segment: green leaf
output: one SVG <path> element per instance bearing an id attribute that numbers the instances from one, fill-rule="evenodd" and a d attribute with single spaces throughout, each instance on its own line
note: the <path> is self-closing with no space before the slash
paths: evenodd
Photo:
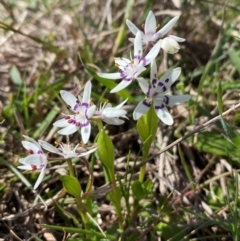
<path id="1" fill-rule="evenodd" d="M 105 238 L 103 234 L 99 232 L 95 232 L 97 231 L 91 229 L 91 230 L 77 228 L 71 227 L 59 226 L 51 225 L 47 225 L 46 224 L 42 225 L 42 226 L 50 229 L 62 231 L 66 231 L 67 233 L 71 233 L 84 235 L 88 235 L 89 237 L 93 237 L 95 236 L 101 238 Z M 112 235 L 106 234 L 107 238 L 112 240 L 116 240 L 116 236 Z"/>
<path id="2" fill-rule="evenodd" d="M 100 159 L 104 166 L 107 170 L 110 175 L 111 181 L 115 180 L 114 179 L 115 174 L 114 171 L 114 162 L 115 158 L 114 151 L 114 147 L 110 138 L 105 132 L 103 129 L 102 129 L 99 134 L 97 140 L 98 147 L 99 147 L 97 151 Z"/>
<path id="3" fill-rule="evenodd" d="M 74 196 L 78 201 L 81 196 L 82 190 L 80 185 L 78 179 L 74 178 L 76 177 L 65 175 L 61 176 L 59 178 L 62 182 L 64 187 L 67 192 L 68 193 L 73 196 Z"/>
<path id="4" fill-rule="evenodd" d="M 218 87 L 217 94 L 218 92 L 217 96 L 218 104 L 219 113 L 222 114 L 223 113 L 223 109 L 222 94 L 222 89 L 221 82 L 219 82 Z"/>
<path id="5" fill-rule="evenodd" d="M 137 130 L 140 136 L 143 143 L 143 149 L 144 157 L 148 156 L 149 149 L 156 135 L 158 123 L 158 118 L 155 112 L 153 105 L 152 105 L 148 112 L 141 117 L 137 122 Z"/>
<path id="6" fill-rule="evenodd" d="M 227 121 L 226 121 L 222 118 L 221 117 L 221 122 L 226 135 L 234 146 L 238 148 L 239 151 L 240 149 L 240 136 L 239 132 L 229 125 Z"/>
<path id="7" fill-rule="evenodd" d="M 10 74 L 11 78 L 14 83 L 14 84 L 18 85 L 22 85 L 22 81 L 23 82 L 19 71 L 17 67 L 15 66 L 13 66 L 10 70 Z"/>

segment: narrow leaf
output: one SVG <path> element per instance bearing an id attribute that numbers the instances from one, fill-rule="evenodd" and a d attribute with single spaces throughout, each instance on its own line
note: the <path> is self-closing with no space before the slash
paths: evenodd
<path id="1" fill-rule="evenodd" d="M 100 159 L 103 164 L 107 170 L 110 175 L 111 181 L 115 180 L 114 179 L 114 162 L 115 158 L 114 153 L 114 147 L 110 138 L 105 132 L 102 128 L 98 136 L 97 142 L 98 146 L 99 147 L 97 151 Z"/>
<path id="2" fill-rule="evenodd" d="M 158 118 L 156 114 L 153 106 L 151 106 L 150 110 L 138 120 L 137 125 L 137 130 L 140 136 L 143 143 L 143 150 L 146 155 L 148 154 L 150 146 L 154 139 L 156 135 L 158 123 Z"/>

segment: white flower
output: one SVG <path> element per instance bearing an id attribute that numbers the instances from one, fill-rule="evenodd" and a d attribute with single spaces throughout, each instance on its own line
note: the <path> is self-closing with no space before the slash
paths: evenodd
<path id="1" fill-rule="evenodd" d="M 138 29 L 131 21 L 127 20 L 126 19 L 126 23 L 132 33 L 135 35 L 140 31 L 141 35 L 141 40 L 143 45 L 151 46 L 155 44 L 159 39 L 163 39 L 162 40 L 161 48 L 165 50 L 167 53 L 171 53 L 172 54 L 177 52 L 180 48 L 178 42 L 182 42 L 186 40 L 185 39 L 172 35 L 166 36 L 168 37 L 163 38 L 172 28 L 176 23 L 178 21 L 179 17 L 177 16 L 173 18 L 162 28 L 158 31 L 156 31 L 157 29 L 156 19 L 152 11 L 151 10 L 148 14 L 147 18 L 144 25 L 144 32 Z M 129 40 L 133 42 L 135 38 L 130 38 Z"/>
<path id="2" fill-rule="evenodd" d="M 64 157 L 64 159 L 68 159 L 77 157 L 81 157 L 89 154 L 97 150 L 98 147 L 96 147 L 88 151 L 80 153 L 81 152 L 77 152 L 77 147 L 78 149 L 79 144 L 76 145 L 74 149 L 73 150 L 69 143 L 67 144 L 60 143 L 58 148 L 57 148 L 54 146 L 45 141 L 41 140 L 38 140 L 39 144 L 46 150 Z"/>
<path id="3" fill-rule="evenodd" d="M 177 79 L 181 72 L 181 68 L 176 68 L 172 70 L 167 71 L 158 81 L 157 76 L 157 70 L 156 63 L 154 60 L 151 65 L 151 84 L 148 84 L 146 80 L 142 78 L 138 78 L 139 85 L 144 93 L 147 97 L 147 98 L 140 102 L 134 110 L 133 115 L 134 120 L 138 119 L 144 114 L 148 111 L 152 103 L 153 103 L 157 115 L 166 125 L 173 125 L 173 119 L 171 115 L 168 111 L 165 105 L 171 106 L 179 104 L 189 100 L 190 96 L 188 95 L 181 95 L 175 96 L 169 95 L 165 93 Z"/>
<path id="4" fill-rule="evenodd" d="M 113 106 L 109 103 L 101 105 L 99 109 L 98 108 L 94 114 L 93 118 L 100 118 L 105 122 L 108 124 L 116 125 L 120 125 L 124 123 L 124 120 L 118 118 L 124 118 L 128 119 L 126 115 L 127 113 L 127 111 L 121 108 L 125 103 L 126 103 L 127 99 L 126 100 L 119 104 L 118 106 L 112 107 Z"/>
<path id="5" fill-rule="evenodd" d="M 26 141 L 22 141 L 22 145 L 23 145 L 25 149 L 27 149 L 30 155 L 25 158 L 23 158 L 19 159 L 19 162 L 24 165 L 22 165 L 18 166 L 19 169 L 28 170 L 41 170 L 40 173 L 40 174 L 34 186 L 34 189 L 36 189 L 44 178 L 45 172 L 47 166 L 47 162 L 48 162 L 46 157 L 42 150 L 40 145 L 33 139 L 27 136 L 23 136 L 28 140 Z"/>
<path id="6" fill-rule="evenodd" d="M 115 63 L 118 68 L 119 68 L 119 72 L 117 73 L 98 73 L 99 76 L 105 78 L 114 79 L 122 79 L 122 80 L 115 88 L 111 90 L 111 94 L 119 91 L 130 85 L 133 79 L 139 76 L 139 74 L 143 72 L 146 68 L 144 67 L 147 65 L 154 59 L 155 59 L 159 52 L 161 47 L 161 41 L 158 42 L 149 52 L 146 56 L 144 56 L 142 48 L 141 36 L 141 32 L 136 32 L 136 37 L 134 41 L 134 56 L 130 60 L 125 58 L 115 58 Z"/>
<path id="7" fill-rule="evenodd" d="M 69 135 L 75 132 L 80 128 L 81 128 L 81 134 L 83 142 L 85 145 L 88 141 L 90 136 L 91 130 L 91 125 L 89 121 L 89 120 L 93 115 L 96 109 L 96 105 L 90 105 L 91 86 L 92 86 L 90 81 L 88 81 L 85 86 L 82 99 L 80 96 L 77 98 L 69 92 L 62 90 L 60 92 L 61 98 L 65 101 L 69 108 L 75 113 L 71 115 L 65 115 L 65 117 L 55 122 L 53 125 L 59 127 L 63 127 L 63 129 L 59 130 L 58 133 L 62 135 Z"/>

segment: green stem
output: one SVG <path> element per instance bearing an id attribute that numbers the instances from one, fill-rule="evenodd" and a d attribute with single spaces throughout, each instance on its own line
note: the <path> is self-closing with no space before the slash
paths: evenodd
<path id="1" fill-rule="evenodd" d="M 139 179 L 140 182 L 143 182 L 144 180 L 146 169 L 146 164 L 142 165 L 144 166 L 141 166 L 140 170 Z M 145 161 L 146 160 L 148 156 L 148 152 L 146 153 L 147 152 L 143 152 L 143 156 L 142 159 L 143 157 L 142 161 Z"/>
<path id="2" fill-rule="evenodd" d="M 72 161 L 71 159 L 67 159 L 67 162 L 70 176 L 71 176 L 75 177 L 75 174 L 73 166 Z"/>

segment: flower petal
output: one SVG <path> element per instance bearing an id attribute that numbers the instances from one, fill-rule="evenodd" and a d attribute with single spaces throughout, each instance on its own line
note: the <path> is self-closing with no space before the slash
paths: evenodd
<path id="1" fill-rule="evenodd" d="M 123 110 L 124 109 L 110 108 L 105 108 L 102 113 L 104 119 L 105 118 L 116 118 L 124 116 L 127 114 L 127 111 Z"/>
<path id="2" fill-rule="evenodd" d="M 31 151 L 29 150 L 33 151 L 34 154 L 38 154 L 37 153 L 39 154 L 39 152 L 43 152 L 42 151 L 40 146 L 35 144 L 36 143 L 32 143 L 27 141 L 22 141 L 22 143 L 23 147 L 29 151 Z"/>
<path id="3" fill-rule="evenodd" d="M 59 134 L 64 135 L 69 135 L 75 133 L 80 127 L 81 126 L 77 126 L 74 124 L 70 124 L 68 125 L 64 128 L 58 131 Z"/>
<path id="4" fill-rule="evenodd" d="M 94 105 L 90 106 L 87 110 L 87 117 L 88 119 L 92 117 L 94 114 L 96 110 L 96 105 Z"/>
<path id="5" fill-rule="evenodd" d="M 68 120 L 64 118 L 62 119 L 61 119 L 53 123 L 53 126 L 59 127 L 62 128 L 60 127 L 65 127 L 69 125 Z"/>
<path id="6" fill-rule="evenodd" d="M 97 147 L 94 148 L 88 151 L 81 153 L 78 155 L 76 156 L 80 157 L 85 156 L 94 152 L 99 148 Z"/>
<path id="7" fill-rule="evenodd" d="M 86 144 L 88 141 L 90 136 L 91 130 L 91 126 L 89 122 L 85 125 L 85 126 L 81 128 L 81 135 L 83 143 Z"/>
<path id="8" fill-rule="evenodd" d="M 127 25 L 130 31 L 135 35 L 136 35 L 138 31 L 140 31 L 131 21 L 127 19 L 126 22 Z"/>
<path id="9" fill-rule="evenodd" d="M 123 101 L 123 102 L 116 106 L 114 107 L 118 109 L 122 107 L 128 100 L 128 97 L 127 99 Z M 110 104 L 109 102 L 108 104 Z"/>
<path id="10" fill-rule="evenodd" d="M 35 184 L 33 189 L 37 189 L 39 185 L 42 181 L 44 177 L 46 168 L 42 168 L 42 169 L 38 178 Z"/>
<path id="11" fill-rule="evenodd" d="M 85 85 L 83 94 L 82 103 L 87 103 L 88 105 L 90 104 L 91 90 L 92 86 L 91 81 L 88 81 Z"/>
<path id="12" fill-rule="evenodd" d="M 135 58 L 138 57 L 142 57 L 142 46 L 141 33 L 142 32 L 138 31 L 135 38 L 134 43 L 134 61 L 135 63 Z M 138 59 L 138 63 L 139 61 L 141 59 Z"/>
<path id="13" fill-rule="evenodd" d="M 32 167 L 29 165 L 20 165 L 22 166 L 17 166 L 18 169 L 25 170 L 32 170 Z"/>
<path id="14" fill-rule="evenodd" d="M 72 111 L 76 112 L 77 110 L 76 103 L 77 105 L 77 98 L 71 93 L 67 91 L 63 90 L 61 90 L 60 93 L 61 97 L 68 106 L 70 106 Z"/>
<path id="15" fill-rule="evenodd" d="M 172 106 L 180 104 L 189 100 L 190 99 L 190 95 L 185 95 L 171 96 L 167 96 L 169 95 L 165 96 L 165 104 L 169 106 Z"/>
<path id="16" fill-rule="evenodd" d="M 42 147 L 43 148 L 46 150 L 56 154 L 62 155 L 62 153 L 55 147 L 47 142 L 42 140 L 38 140 L 39 143 Z"/>
<path id="17" fill-rule="evenodd" d="M 165 106 L 164 106 L 161 108 L 156 108 L 156 105 L 155 107 L 155 111 L 159 119 L 163 122 L 168 125 L 172 125 L 173 123 L 173 119 L 171 115 Z"/>
<path id="18" fill-rule="evenodd" d="M 128 81 L 122 80 L 117 86 L 110 91 L 110 93 L 114 93 L 119 91 L 125 88 L 129 85 L 131 84 L 132 80 Z"/>
<path id="19" fill-rule="evenodd" d="M 115 118 L 104 118 L 103 121 L 108 124 L 111 125 L 120 125 L 124 123 L 125 121 L 121 119 Z"/>
<path id="20" fill-rule="evenodd" d="M 177 41 L 178 42 L 182 42 L 186 41 L 186 39 L 173 35 L 169 35 L 167 36 Z"/>
<path id="21" fill-rule="evenodd" d="M 121 74 L 119 72 L 117 73 L 97 73 L 100 77 L 110 79 L 115 79 L 113 80 L 117 79 L 120 79 L 121 78 Z"/>
<path id="22" fill-rule="evenodd" d="M 162 40 L 159 40 L 153 47 L 146 56 L 145 58 L 146 60 L 146 64 L 144 66 L 148 65 L 148 64 L 154 60 L 158 54 L 160 50 L 162 42 Z"/>
<path id="23" fill-rule="evenodd" d="M 144 31 L 145 35 L 152 35 L 156 33 L 156 19 L 152 11 L 149 11 L 148 15 L 145 22 Z"/>
<path id="24" fill-rule="evenodd" d="M 136 120 L 137 120 L 144 114 L 148 111 L 151 105 L 152 104 L 149 104 L 146 100 L 142 100 L 144 101 L 139 102 L 135 109 L 133 113 L 133 119 Z"/>
<path id="25" fill-rule="evenodd" d="M 172 18 L 167 24 L 156 33 L 156 39 L 161 38 L 165 35 L 171 30 L 178 20 L 179 18 L 179 16 L 175 16 L 177 17 Z"/>
<path id="26" fill-rule="evenodd" d="M 140 77 L 138 78 L 137 79 L 138 83 L 144 94 L 147 95 L 149 88 L 150 87 L 149 84 L 144 78 Z"/>
<path id="27" fill-rule="evenodd" d="M 179 67 L 172 70 L 169 70 L 162 76 L 158 82 L 159 83 L 163 83 L 162 85 L 158 85 L 158 87 L 156 88 L 158 88 L 157 92 L 164 92 L 170 88 L 175 82 L 177 80 L 181 73 L 181 68 Z"/>
<path id="28" fill-rule="evenodd" d="M 114 58 L 115 64 L 120 68 L 118 69 L 122 69 L 126 67 L 126 64 L 127 66 L 130 62 L 131 64 L 131 60 L 130 60 L 126 58 L 123 57 L 119 58 Z"/>
<path id="29" fill-rule="evenodd" d="M 158 79 L 157 78 L 157 72 L 158 74 L 157 69 L 157 67 L 155 59 L 151 62 L 151 70 L 150 77 L 151 81 Z"/>
<path id="30" fill-rule="evenodd" d="M 34 154 L 27 156 L 24 161 L 24 164 L 27 165 L 31 165 L 38 166 L 38 167 L 42 165 L 46 165 L 47 164 L 47 160 L 45 155 L 39 154 Z"/>
<path id="31" fill-rule="evenodd" d="M 33 139 L 33 138 L 23 135 L 24 138 L 28 141 L 34 144 L 39 147 L 40 150 L 41 148 L 38 143 L 38 142 Z"/>

